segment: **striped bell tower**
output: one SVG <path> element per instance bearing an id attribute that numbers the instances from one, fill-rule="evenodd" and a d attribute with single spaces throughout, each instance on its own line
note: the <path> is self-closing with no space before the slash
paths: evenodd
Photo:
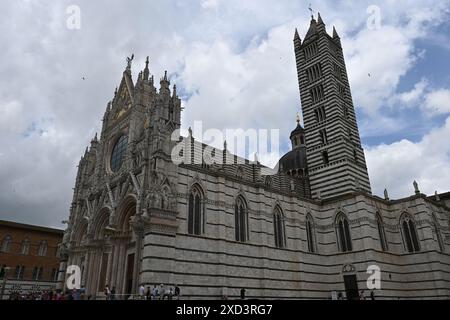
<path id="1" fill-rule="evenodd" d="M 317 21 L 312 17 L 309 29 L 303 41 L 301 40 L 297 30 L 295 32 L 294 41 L 296 61 L 299 84 L 307 150 L 307 159 L 312 197 L 316 199 L 332 197 L 355 191 L 360 191 L 371 193 L 371 188 L 364 153 L 362 148 L 342 49 L 340 39 L 335 29 L 333 27 L 333 36 L 328 35 L 319 12 Z"/>

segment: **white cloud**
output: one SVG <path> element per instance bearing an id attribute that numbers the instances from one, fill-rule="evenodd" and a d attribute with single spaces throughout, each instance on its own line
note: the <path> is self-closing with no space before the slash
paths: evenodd
<path id="1" fill-rule="evenodd" d="M 4 134 L 9 133 L 17 134 L 22 133 L 25 129 L 26 122 L 24 120 L 25 115 L 24 110 L 20 102 L 16 101 L 12 101 L 5 103 L 0 103 L 0 133 Z"/>
<path id="2" fill-rule="evenodd" d="M 423 98 L 425 95 L 425 90 L 429 84 L 428 80 L 424 79 L 422 79 L 417 83 L 416 83 L 413 89 L 409 91 L 400 93 L 397 95 L 393 97 L 393 101 L 390 103 L 395 104 L 399 103 L 402 105 L 400 106 L 415 107 L 420 106 L 421 101 L 422 103 Z"/>
<path id="3" fill-rule="evenodd" d="M 0 43 L 7 43 L 0 52 L 0 95 L 0 127 L 2 148 L 0 158 L 0 212 L 1 216 L 33 223 L 52 224 L 67 217 L 78 160 L 95 132 L 99 130 L 104 109 L 119 82 L 125 63 L 124 58 L 134 52 L 136 59 L 133 66 L 134 76 L 142 68 L 145 57 L 150 54 L 151 71 L 158 80 L 166 69 L 171 73 L 181 92 L 188 92 L 193 95 L 184 102 L 183 126 L 187 127 L 197 119 L 202 119 L 206 128 L 280 128 L 284 146 L 288 145 L 288 133 L 295 125 L 295 116 L 300 106 L 292 40 L 294 27 L 298 26 L 303 37 L 309 25 L 309 14 L 302 2 L 265 0 L 239 1 L 204 0 L 193 3 L 185 1 L 128 1 L 111 6 L 109 1 L 77 1 L 81 9 L 82 30 L 70 31 L 66 28 L 66 8 L 72 1 L 42 1 L 24 1 L 4 2 L 2 9 L 5 14 L 0 23 Z M 362 133 L 379 134 L 400 129 L 403 121 L 379 114 L 379 107 L 395 95 L 400 78 L 411 70 L 416 60 L 422 57 L 415 46 L 415 40 L 430 34 L 432 26 L 442 22 L 448 1 L 437 2 L 428 0 L 410 2 L 386 1 L 379 4 L 383 14 L 381 30 L 366 30 L 367 7 L 372 1 L 334 2 L 321 0 L 315 3 L 316 10 L 320 10 L 329 30 L 335 23 L 342 38 L 354 97 L 357 105 L 372 116 L 362 123 Z M 432 109 L 444 110 L 442 96 L 433 95 L 426 88 Z M 440 176 L 433 173 L 430 184 L 439 185 Z M 400 145 L 413 152 L 415 145 L 401 141 Z M 419 94 L 411 92 L 404 100 L 412 102 Z M 27 138 L 17 133 L 35 127 Z M 375 188 L 384 182 L 373 176 Z M 371 162 L 382 167 L 382 163 Z"/>
<path id="4" fill-rule="evenodd" d="M 445 114 L 450 113 L 450 90 L 446 89 L 441 89 L 431 92 L 426 95 L 424 107 L 433 115 Z"/>
<path id="5" fill-rule="evenodd" d="M 431 195 L 437 190 L 439 192 L 445 192 L 449 190 L 450 172 L 450 140 L 450 116 L 446 121 L 444 126 L 431 131 L 418 142 L 414 143 L 408 140 L 403 140 L 388 145 L 384 144 L 370 148 L 366 147 L 365 150 L 369 173 L 374 194 L 382 195 L 384 188 L 388 188 L 391 198 L 401 197 L 405 197 L 414 193 L 412 184 L 415 179 L 418 183 L 422 192 Z"/>
<path id="6" fill-rule="evenodd" d="M 205 9 L 217 9 L 218 5 L 219 7 L 220 1 L 218 0 L 202 0 L 201 2 L 201 6 Z"/>

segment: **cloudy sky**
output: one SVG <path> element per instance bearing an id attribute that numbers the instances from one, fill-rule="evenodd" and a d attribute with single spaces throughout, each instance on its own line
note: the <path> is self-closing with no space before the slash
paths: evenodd
<path id="1" fill-rule="evenodd" d="M 59 227 L 68 214 L 78 161 L 95 133 L 100 130 L 102 116 L 126 65 L 125 58 L 134 52 L 133 77 L 144 67 L 145 56 L 150 56 L 152 73 L 158 80 L 167 69 L 172 82 L 177 84 L 184 105 L 183 124 L 185 128 L 202 119 L 204 128 L 272 128 L 281 130 L 283 150 L 288 151 L 288 134 L 295 125 L 295 115 L 300 109 L 300 105 L 292 41 L 295 26 L 304 38 L 310 21 L 309 3 L 321 14 L 330 33 L 334 24 L 342 39 L 354 99 L 374 193 L 380 195 L 386 186 L 392 198 L 413 194 L 412 182 L 416 178 L 423 193 L 450 191 L 450 1 L 376 1 L 354 1 L 192 0 L 144 1 L 70 0 L 3 0 L 0 25 L 0 219 Z M 68 10 L 73 4 L 80 9 L 80 29 L 73 29 L 73 11 Z"/>

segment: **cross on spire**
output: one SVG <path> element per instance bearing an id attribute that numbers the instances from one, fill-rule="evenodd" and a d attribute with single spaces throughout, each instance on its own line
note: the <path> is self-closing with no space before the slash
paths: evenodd
<path id="1" fill-rule="evenodd" d="M 314 19 L 314 12 L 315 12 L 312 7 L 312 5 L 310 2 L 308 9 L 311 13 L 311 18 Z"/>

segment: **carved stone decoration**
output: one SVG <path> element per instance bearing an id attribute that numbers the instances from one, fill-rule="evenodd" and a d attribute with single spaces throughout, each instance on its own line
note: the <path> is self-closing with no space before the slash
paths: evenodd
<path id="1" fill-rule="evenodd" d="M 344 274 L 351 273 L 355 273 L 356 271 L 356 269 L 354 265 L 350 264 L 345 264 L 342 269 L 342 273 Z"/>

